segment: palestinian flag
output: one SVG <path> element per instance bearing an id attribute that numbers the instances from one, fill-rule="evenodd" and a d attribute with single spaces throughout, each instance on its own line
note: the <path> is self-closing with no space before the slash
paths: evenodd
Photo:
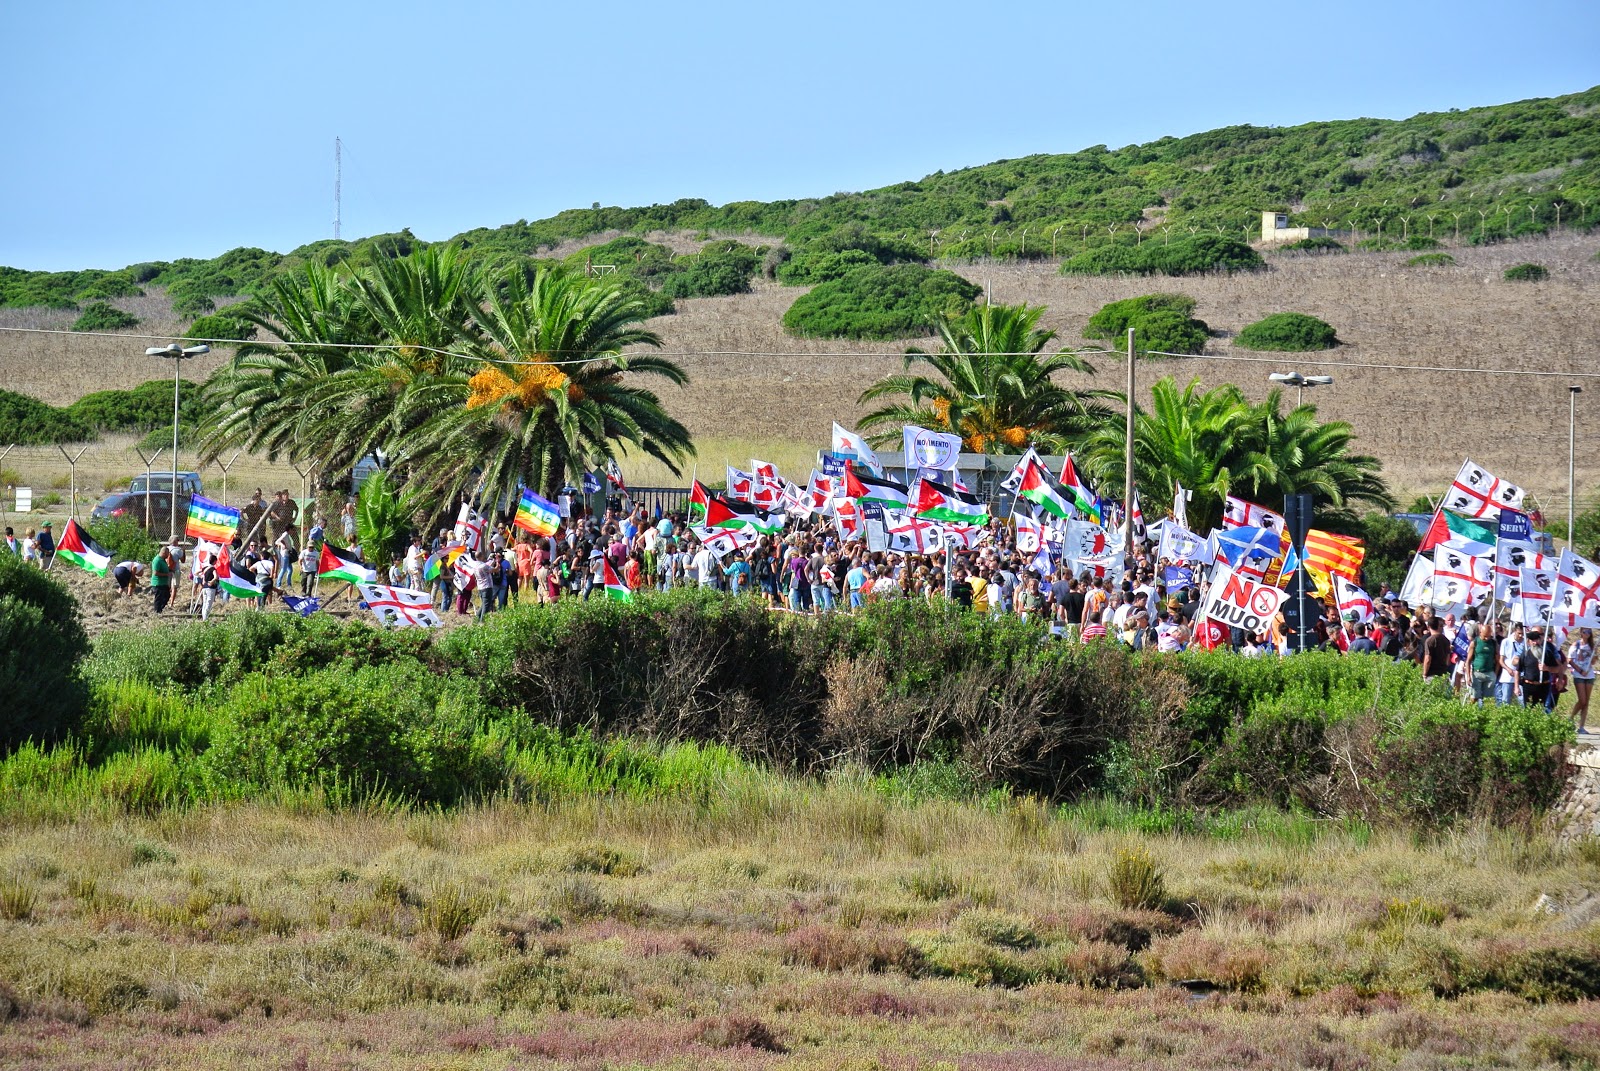
<path id="1" fill-rule="evenodd" d="M 949 487 L 934 481 L 924 479 L 918 481 L 914 511 L 919 518 L 976 525 L 988 524 L 989 516 L 986 504 L 975 495 Z"/>
<path id="2" fill-rule="evenodd" d="M 696 479 L 692 483 L 689 500 L 688 515 L 689 522 L 693 523 L 698 509 L 700 517 L 706 516 L 710 499 L 710 494 L 707 488 Z"/>
<path id="3" fill-rule="evenodd" d="M 1095 523 L 1102 523 L 1102 518 L 1099 500 L 1081 480 L 1076 472 L 1070 453 L 1065 456 L 1060 483 L 1063 489 L 1070 493 L 1079 512 Z"/>
<path id="4" fill-rule="evenodd" d="M 603 576 L 606 598 L 622 602 L 631 602 L 633 598 L 633 593 L 623 581 L 617 575 L 608 559 L 602 559 L 603 567 Z"/>
<path id="5" fill-rule="evenodd" d="M 323 543 L 318 566 L 318 574 L 320 578 L 342 579 L 354 584 L 366 583 L 371 584 L 377 581 L 377 572 L 367 567 L 353 554 L 347 550 L 334 547 L 328 543 Z"/>
<path id="6" fill-rule="evenodd" d="M 774 518 L 749 503 L 732 501 L 720 496 L 709 496 L 706 511 L 705 526 L 715 528 L 748 528 L 762 534 L 773 535 L 782 531 L 785 523 L 784 518 Z"/>
<path id="7" fill-rule="evenodd" d="M 1498 524 L 1492 519 L 1486 522 L 1474 520 L 1440 507 L 1436 512 L 1418 548 L 1420 553 L 1425 553 L 1441 543 L 1456 539 L 1463 539 L 1493 548 L 1497 540 Z"/>
<path id="8" fill-rule="evenodd" d="M 874 502 L 889 508 L 905 509 L 910 504 L 907 485 L 890 480 L 866 475 L 857 470 L 853 462 L 846 462 L 844 494 L 860 503 Z"/>
<path id="9" fill-rule="evenodd" d="M 93 540 L 74 520 L 69 520 L 57 545 L 56 553 L 87 571 L 99 576 L 105 576 L 110 562 L 110 553 Z"/>
<path id="10" fill-rule="evenodd" d="M 1062 519 L 1072 519 L 1075 510 L 1065 496 L 1063 490 L 1056 485 L 1045 468 L 1036 462 L 1031 462 L 1025 467 L 1018 489 L 1018 496 L 1034 504 L 1052 515 Z"/>
<path id="11" fill-rule="evenodd" d="M 219 588 L 230 595 L 241 598 L 259 598 L 263 593 L 260 587 L 247 577 L 242 577 L 234 573 L 231 567 L 231 557 L 228 547 L 224 546 L 218 556 L 216 567 Z"/>

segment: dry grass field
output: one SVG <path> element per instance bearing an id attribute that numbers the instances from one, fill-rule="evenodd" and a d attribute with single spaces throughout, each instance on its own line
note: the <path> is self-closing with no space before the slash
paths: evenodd
<path id="1" fill-rule="evenodd" d="M 736 774 L 708 801 L 570 798 L 541 805 L 498 804 L 447 814 L 246 804 L 143 815 L 106 807 L 70 816 L 14 814 L 0 844 L 0 1067 L 215 1068 L 749 1068 L 1002 1071 L 1118 1069 L 1593 1067 L 1600 1054 L 1595 1002 L 1571 1000 L 1563 972 L 1593 961 L 1596 926 L 1532 910 L 1540 896 L 1567 897 L 1596 879 L 1595 860 L 1541 839 L 1475 828 L 1427 841 L 1347 827 L 1241 832 L 1234 839 L 1134 835 L 1032 804 L 899 803 L 849 779 L 824 785 Z M 1486 971 L 1521 993 L 1477 989 Z"/>
<path id="2" fill-rule="evenodd" d="M 1600 243 L 1593 237 L 1566 235 L 1481 248 L 1453 248 L 1454 267 L 1407 269 L 1405 253 L 1358 253 L 1329 257 L 1269 254 L 1270 271 L 1251 275 L 1174 279 L 1060 277 L 1053 263 L 998 262 L 950 265 L 992 291 L 994 301 L 1046 304 L 1046 320 L 1068 345 L 1078 345 L 1083 324 L 1103 303 L 1157 290 L 1180 290 L 1198 299 L 1196 314 L 1219 333 L 1207 358 L 1151 362 L 1139 369 L 1142 384 L 1160 375 L 1238 383 L 1253 395 L 1265 394 L 1267 372 L 1291 368 L 1334 374 L 1336 383 L 1312 396 L 1323 416 L 1353 423 L 1362 449 L 1381 458 L 1392 484 L 1403 497 L 1442 488 L 1465 455 L 1530 488 L 1545 511 L 1558 515 L 1566 507 L 1566 378 L 1362 369 L 1357 364 L 1416 364 L 1470 369 L 1519 368 L 1558 372 L 1600 372 L 1600 264 L 1592 259 Z M 724 462 L 755 454 L 803 477 L 832 420 L 849 421 L 861 412 L 855 401 L 864 385 L 899 366 L 904 344 L 796 340 L 783 334 L 780 317 L 803 290 L 759 281 L 752 295 L 679 301 L 680 312 L 650 323 L 694 378 L 688 389 L 664 388 L 666 404 L 692 429 L 701 447 L 701 470 L 717 478 Z M 167 369 L 143 355 L 143 338 L 0 334 L 0 388 L 20 390 L 61 405 L 89 391 L 137 383 Z M 1275 311 L 1303 311 L 1333 323 L 1345 345 L 1326 355 L 1247 363 L 1216 359 L 1250 355 L 1231 346 L 1231 336 L 1248 323 Z M 1600 422 L 1583 416 L 1600 394 L 1593 386 L 1578 407 L 1579 507 L 1600 500 Z M 66 473 L 56 450 L 17 453 L 0 464 L 42 487 Z M 145 298 L 114 302 L 146 320 L 136 334 L 178 333 L 163 296 L 153 292 Z M 127 474 L 139 466 L 130 451 L 108 442 L 90 448 L 94 474 Z M 66 328 L 74 313 L 0 309 L 0 327 Z M 258 482 L 293 485 L 292 470 L 242 459 L 240 487 Z M 1552 276 L 1541 283 L 1507 283 L 1499 277 L 1505 267 L 1525 260 L 1545 264 Z M 664 468 L 644 459 L 623 465 L 631 481 L 648 485 L 669 481 Z M 1094 382 L 1121 388 L 1122 362 L 1115 356 L 1100 360 Z M 196 362 L 187 374 L 202 378 L 224 359 L 220 353 Z M 697 244 L 683 235 L 651 235 L 685 252 Z"/>

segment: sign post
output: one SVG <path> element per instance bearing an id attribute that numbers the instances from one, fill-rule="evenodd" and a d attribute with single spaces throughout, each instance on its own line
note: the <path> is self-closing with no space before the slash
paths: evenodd
<path id="1" fill-rule="evenodd" d="M 1289 602 L 1285 610 L 1285 620 L 1288 627 L 1287 641 L 1290 651 L 1298 653 L 1315 646 L 1315 633 L 1308 609 L 1307 594 L 1311 579 L 1305 567 L 1305 541 L 1312 522 L 1313 508 L 1311 494 L 1298 493 L 1285 496 L 1285 527 L 1298 560 L 1297 567 L 1289 583 Z"/>

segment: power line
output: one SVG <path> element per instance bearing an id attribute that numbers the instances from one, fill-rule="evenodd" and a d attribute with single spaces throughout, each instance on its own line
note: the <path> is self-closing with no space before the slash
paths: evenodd
<path id="1" fill-rule="evenodd" d="M 896 359 L 917 355 L 900 351 L 711 350 L 640 350 L 562 361 L 536 361 L 493 358 L 418 344 L 379 343 L 375 344 L 326 342 L 296 343 L 277 340 L 242 341 L 238 339 L 186 338 L 182 340 L 235 347 L 243 345 L 363 350 L 414 350 L 485 363 L 512 365 L 578 365 L 644 356 L 678 358 L 702 357 Z M 1217 354 L 1188 354 L 1163 351 L 1141 351 L 1148 355 L 1190 360 L 1271 364 L 1283 367 L 1303 365 L 1334 370 L 1348 369 L 1542 376 L 1600 380 L 1600 372 L 1557 371 L 1503 368 L 1317 360 L 1300 356 L 1288 358 Z M 0 332 L 167 341 L 176 336 L 0 326 Z M 1095 348 L 1041 353 L 1030 351 L 972 353 L 977 357 L 1053 356 L 1061 354 L 1089 357 L 1123 357 L 1122 351 Z"/>

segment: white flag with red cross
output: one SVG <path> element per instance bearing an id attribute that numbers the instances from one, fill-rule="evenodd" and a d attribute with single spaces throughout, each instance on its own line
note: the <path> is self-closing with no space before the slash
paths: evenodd
<path id="1" fill-rule="evenodd" d="M 1494 476 L 1468 459 L 1464 463 L 1441 503 L 1443 509 L 1475 518 L 1496 515 L 1503 509 L 1521 510 L 1525 493 L 1524 489 Z"/>

